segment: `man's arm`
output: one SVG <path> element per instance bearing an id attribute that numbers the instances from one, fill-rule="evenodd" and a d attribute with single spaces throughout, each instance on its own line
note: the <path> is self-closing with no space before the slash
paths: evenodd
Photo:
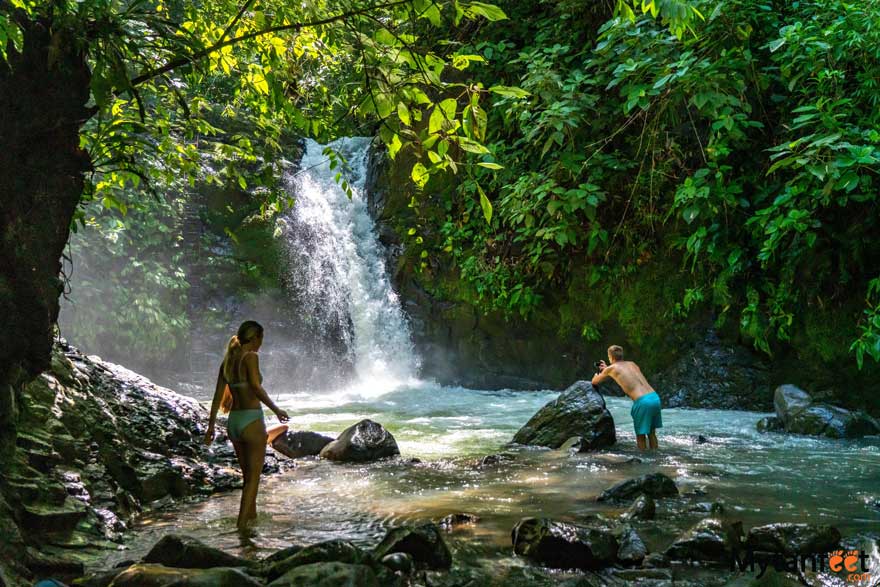
<path id="1" fill-rule="evenodd" d="M 595 374 L 591 380 L 592 385 L 595 386 L 612 377 L 611 373 L 614 365 L 605 365 L 604 361 L 600 361 L 600 371 L 596 374 Z"/>

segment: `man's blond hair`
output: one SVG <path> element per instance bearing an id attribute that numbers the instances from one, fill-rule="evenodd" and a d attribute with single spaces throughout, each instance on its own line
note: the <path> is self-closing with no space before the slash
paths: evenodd
<path id="1" fill-rule="evenodd" d="M 618 345 L 613 345 L 608 348 L 608 354 L 610 358 L 616 361 L 621 361 L 624 357 L 624 352 L 622 347 Z"/>

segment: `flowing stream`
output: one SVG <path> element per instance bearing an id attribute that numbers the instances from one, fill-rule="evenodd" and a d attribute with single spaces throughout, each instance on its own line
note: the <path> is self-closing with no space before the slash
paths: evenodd
<path id="1" fill-rule="evenodd" d="M 296 188 L 297 205 L 288 221 L 312 226 L 312 232 L 292 231 L 286 237 L 292 250 L 309 251 L 310 263 L 291 268 L 322 327 L 336 329 L 351 350 L 356 380 L 333 391 L 316 391 L 298 386 L 296 381 L 275 379 L 268 367 L 264 374 L 267 391 L 291 414 L 291 427 L 335 435 L 360 419 L 370 418 L 385 425 L 397 439 L 404 459 L 365 465 L 345 465 L 303 459 L 290 471 L 264 479 L 258 504 L 260 510 L 257 534 L 244 542 L 234 530 L 239 497 L 237 492 L 145 515 L 125 551 L 114 553 L 108 562 L 140 556 L 165 532 L 182 531 L 235 553 L 257 557 L 293 543 L 307 544 L 340 537 L 367 546 L 375 544 L 391 526 L 413 521 L 436 520 L 450 513 L 467 512 L 481 516 L 479 523 L 452 531 L 447 537 L 457 561 L 495 573 L 525 565 L 511 554 L 510 529 L 523 516 L 548 516 L 577 522 L 591 515 L 616 516 L 621 508 L 595 502 L 595 497 L 614 482 L 656 470 L 675 478 L 682 496 L 658 502 L 658 520 L 639 529 L 650 550 L 664 549 L 682 529 L 705 516 L 712 502 L 723 502 L 727 515 L 743 521 L 746 527 L 780 521 L 835 524 L 845 536 L 877 532 L 880 519 L 880 442 L 876 437 L 853 442 L 757 433 L 754 425 L 764 414 L 740 411 L 666 409 L 657 454 L 638 454 L 629 416 L 630 400 L 608 397 L 608 405 L 617 425 L 618 444 L 612 449 L 590 454 L 506 446 L 516 431 L 557 392 L 485 391 L 443 386 L 416 378 L 418 363 L 410 341 L 406 320 L 388 278 L 363 193 L 367 139 L 354 139 L 335 145 L 349 159 L 352 199 L 339 188 L 320 145 L 309 143 Z M 480 457 L 499 452 L 511 457 L 495 465 L 479 466 Z"/>

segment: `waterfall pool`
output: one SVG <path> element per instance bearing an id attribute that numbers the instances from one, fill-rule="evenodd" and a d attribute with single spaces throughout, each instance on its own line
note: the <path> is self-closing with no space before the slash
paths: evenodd
<path id="1" fill-rule="evenodd" d="M 454 530 L 447 538 L 457 560 L 492 571 L 525 565 L 512 555 L 510 532 L 516 522 L 526 516 L 551 517 L 576 522 L 592 515 L 617 516 L 623 508 L 594 502 L 599 492 L 618 481 L 657 470 L 671 476 L 679 486 L 681 497 L 658 501 L 658 520 L 639 530 L 650 551 L 664 549 L 682 529 L 704 517 L 710 504 L 722 501 L 727 515 L 743 521 L 745 528 L 773 522 L 809 522 L 835 525 L 845 537 L 875 533 L 880 529 L 880 439 L 841 441 L 756 432 L 755 424 L 764 414 L 740 411 L 664 409 L 659 452 L 640 455 L 634 443 L 627 398 L 605 398 L 617 425 L 618 443 L 611 449 L 585 454 L 543 449 L 505 446 L 517 430 L 556 392 L 482 391 L 413 382 L 382 392 L 364 387 L 323 394 L 293 392 L 280 395 L 280 404 L 291 414 L 291 428 L 335 434 L 364 417 L 383 423 L 397 438 L 403 459 L 364 465 L 349 465 L 305 459 L 286 472 L 264 479 L 258 503 L 260 513 L 256 535 L 242 542 L 235 530 L 239 493 L 233 492 L 143 516 L 126 549 L 113 554 L 105 563 L 140 556 L 166 532 L 185 532 L 217 547 L 249 557 L 260 557 L 284 546 L 341 538 L 366 546 L 376 544 L 390 527 L 410 522 L 437 520 L 450 513 L 467 512 L 481 517 L 479 523 Z M 511 458 L 480 468 L 481 456 L 501 452 Z"/>

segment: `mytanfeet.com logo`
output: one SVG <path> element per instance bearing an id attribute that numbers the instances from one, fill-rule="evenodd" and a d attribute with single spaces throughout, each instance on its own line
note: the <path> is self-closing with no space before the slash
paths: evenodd
<path id="1" fill-rule="evenodd" d="M 748 549 L 743 552 L 734 554 L 731 563 L 731 570 L 747 571 L 756 573 L 756 578 L 761 578 L 770 566 L 777 571 L 796 574 L 804 585 L 811 585 L 804 579 L 803 572 L 810 571 L 816 573 L 831 573 L 853 585 L 867 585 L 871 578 L 868 563 L 870 555 L 863 550 L 836 550 L 830 552 L 788 556 L 776 553 L 758 552 Z"/>

